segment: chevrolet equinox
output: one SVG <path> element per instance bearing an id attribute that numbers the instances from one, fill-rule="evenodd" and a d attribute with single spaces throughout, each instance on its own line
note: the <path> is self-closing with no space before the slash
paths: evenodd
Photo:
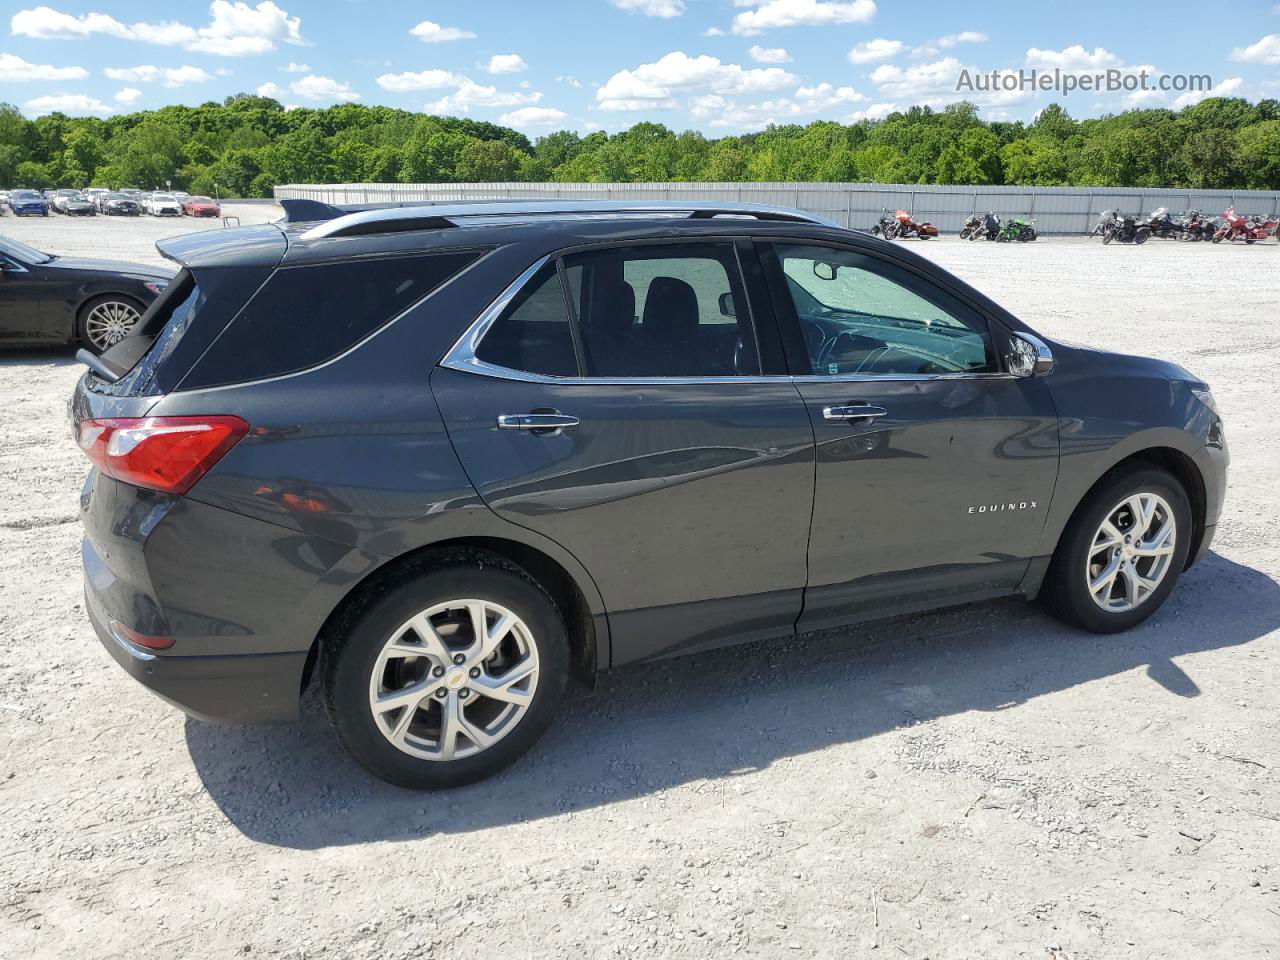
<path id="1" fill-rule="evenodd" d="M 89 364 L 72 400 L 75 439 L 93 464 L 81 494 L 86 610 L 105 648 L 136 679 L 198 719 L 243 722 L 292 719 L 313 676 L 341 742 L 373 774 L 405 787 L 430 788 L 473 782 L 516 761 L 551 723 L 570 675 L 749 640 L 785 638 L 881 617 L 1010 595 L 1041 599 L 1062 620 L 1100 634 L 1130 628 L 1158 611 L 1183 571 L 1208 549 L 1222 507 L 1228 452 L 1208 386 L 1174 364 L 1053 342 L 931 261 L 803 212 L 757 205 L 543 201 L 349 208 L 297 200 L 279 223 L 190 234 L 157 244 L 180 271 L 127 337 Z"/>

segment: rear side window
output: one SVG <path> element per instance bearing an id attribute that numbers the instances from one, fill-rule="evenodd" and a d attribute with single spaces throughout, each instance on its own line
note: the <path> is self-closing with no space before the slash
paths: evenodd
<path id="1" fill-rule="evenodd" d="M 573 377 L 579 374 L 566 302 L 555 262 L 550 262 L 543 267 L 520 291 L 494 323 L 476 350 L 477 360 L 514 370 L 549 376 Z"/>
<path id="2" fill-rule="evenodd" d="M 419 301 L 473 261 L 482 251 L 470 250 L 406 257 L 394 257 L 279 268 L 242 310 L 182 382 L 183 390 L 268 378 L 307 369 L 340 355 Z"/>

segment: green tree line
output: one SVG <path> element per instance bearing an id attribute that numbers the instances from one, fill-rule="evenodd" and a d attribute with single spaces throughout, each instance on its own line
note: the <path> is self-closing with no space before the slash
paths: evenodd
<path id="1" fill-rule="evenodd" d="M 659 181 L 806 181 L 1280 189 L 1280 101 L 1214 97 L 1180 110 L 1144 109 L 1077 121 L 1056 103 L 1044 108 L 1031 123 L 980 120 L 973 104 L 959 103 L 940 111 L 920 106 L 873 121 L 772 126 L 758 133 L 710 139 L 695 131 L 676 133 L 661 124 L 642 122 L 616 134 L 558 131 L 535 139 L 496 124 L 463 118 L 429 116 L 385 107 L 344 104 L 322 109 L 285 109 L 274 99 L 242 94 L 194 107 L 176 106 L 107 118 L 73 118 L 56 112 L 30 121 L 13 105 L 0 104 L 0 187 L 169 186 L 194 193 L 250 197 L 270 196 L 273 185 L 292 182 Z"/>

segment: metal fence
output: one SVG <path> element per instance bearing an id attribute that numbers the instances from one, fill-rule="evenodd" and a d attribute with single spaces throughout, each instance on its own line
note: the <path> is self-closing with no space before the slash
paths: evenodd
<path id="1" fill-rule="evenodd" d="M 820 214 L 853 229 L 870 229 L 883 209 L 904 209 L 948 232 L 958 231 L 969 214 L 991 210 L 1000 215 L 1034 218 L 1041 234 L 1086 234 L 1106 208 L 1137 215 L 1164 206 L 1175 214 L 1193 208 L 1215 217 L 1230 205 L 1247 214 L 1271 215 L 1280 213 L 1280 192 L 1128 188 L 893 185 L 821 182 L 595 183 L 507 183 L 363 184 L 283 185 L 275 187 L 275 198 L 306 198 L 339 205 L 392 202 L 438 203 L 501 198 L 770 203 Z"/>

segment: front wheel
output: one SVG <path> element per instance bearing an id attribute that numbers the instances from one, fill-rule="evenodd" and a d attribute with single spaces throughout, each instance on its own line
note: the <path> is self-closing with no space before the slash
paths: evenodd
<path id="1" fill-rule="evenodd" d="M 1104 480 L 1081 504 L 1063 534 L 1046 577 L 1042 596 L 1051 610 L 1063 620 L 1096 633 L 1111 633 L 1131 628 L 1151 616 L 1167 598 L 1186 564 L 1193 529 L 1188 498 L 1180 483 L 1167 472 L 1152 466 L 1127 470 Z"/>
<path id="2" fill-rule="evenodd" d="M 972 232 L 969 227 L 966 227 L 961 230 L 959 235 L 960 239 L 965 240 L 969 240 Z"/>
<path id="3" fill-rule="evenodd" d="M 1133 242 L 1138 245 L 1145 243 L 1151 237 L 1151 232 L 1147 227 L 1142 227 L 1137 230 L 1134 235 Z"/>
<path id="4" fill-rule="evenodd" d="M 493 554 L 467 551 L 431 558 L 407 569 L 369 605 L 348 616 L 325 640 L 323 663 L 325 708 L 344 746 L 368 770 L 388 782 L 413 790 L 459 786 L 491 776 L 523 756 L 546 729 L 558 709 L 568 677 L 568 643 L 565 627 L 556 606 L 544 590 L 520 568 Z"/>

